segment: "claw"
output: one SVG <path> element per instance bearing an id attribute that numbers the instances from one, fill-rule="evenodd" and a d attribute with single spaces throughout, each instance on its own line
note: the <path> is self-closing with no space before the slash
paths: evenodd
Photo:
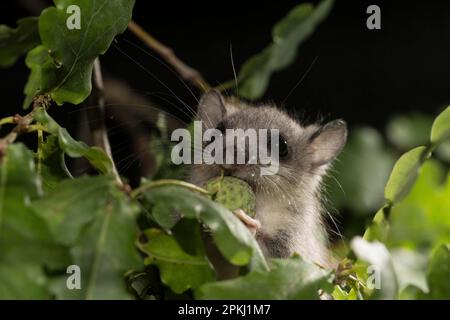
<path id="1" fill-rule="evenodd" d="M 238 209 L 233 212 L 247 227 L 253 236 L 255 235 L 257 230 L 261 227 L 261 222 L 260 224 L 259 220 L 254 219 L 249 216 L 241 209 Z"/>

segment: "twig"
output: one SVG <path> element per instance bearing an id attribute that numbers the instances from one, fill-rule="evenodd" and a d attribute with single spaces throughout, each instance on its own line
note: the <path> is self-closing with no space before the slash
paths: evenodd
<path id="1" fill-rule="evenodd" d="M 123 186 L 123 183 L 118 172 L 112 156 L 111 148 L 104 119 L 105 112 L 104 91 L 104 87 L 102 75 L 100 62 L 98 58 L 94 61 L 93 82 L 93 96 L 97 101 L 97 108 L 89 108 L 88 112 L 90 115 L 90 121 L 92 133 L 94 144 L 104 150 L 107 155 L 110 159 L 112 164 L 112 168 L 113 174 L 115 178 L 119 185 Z"/>
<path id="2" fill-rule="evenodd" d="M 37 148 L 37 171 L 39 176 L 42 176 L 42 162 L 44 158 L 43 150 L 44 142 L 44 136 L 43 134 L 44 130 L 41 130 L 44 128 L 40 128 L 38 127 L 37 130 L 37 139 L 38 143 Z M 39 124 L 37 125 L 34 126 L 42 126 Z"/>
<path id="3" fill-rule="evenodd" d="M 208 91 L 211 87 L 207 82 L 197 70 L 189 66 L 179 59 L 174 53 L 172 49 L 166 46 L 160 42 L 151 35 L 141 27 L 134 21 L 130 21 L 128 25 L 128 29 L 136 36 L 142 41 L 150 48 L 156 52 L 176 70 L 181 76 L 185 80 L 189 82 L 198 88 L 203 92 Z"/>
<path id="4" fill-rule="evenodd" d="M 104 76 L 106 109 L 107 115 L 112 117 L 117 123 L 121 125 L 130 138 L 129 147 L 132 153 L 135 154 L 139 164 L 137 170 L 139 170 L 139 177 L 146 176 L 150 176 L 155 172 L 156 166 L 155 154 L 156 150 L 152 150 L 150 146 L 152 135 L 148 132 L 146 123 L 150 123 L 155 127 L 158 120 L 159 114 L 165 111 L 160 111 L 161 107 L 156 104 L 146 96 L 136 92 L 123 80 L 114 78 L 110 76 Z M 182 121 L 174 117 L 169 114 L 167 120 L 168 133 L 185 125 Z"/>
<path id="5" fill-rule="evenodd" d="M 23 116 L 17 114 L 12 117 L 3 118 L 0 122 L 7 123 L 16 124 L 16 126 L 4 137 L 0 139 L 0 157 L 3 155 L 7 145 L 14 143 L 18 137 L 22 132 L 29 132 L 30 126 L 34 120 L 34 115 L 38 109 L 46 109 L 50 106 L 51 102 L 51 98 L 47 95 L 39 95 L 34 98 L 32 111 L 27 114 Z M 39 125 L 39 127 L 33 128 L 32 132 L 33 131 L 46 129 L 44 127 Z"/>
<path id="6" fill-rule="evenodd" d="M 177 117 L 163 110 L 161 106 L 157 104 L 148 97 L 153 93 L 151 92 L 145 92 L 139 93 L 122 80 L 109 76 L 104 78 L 105 92 L 105 100 L 107 104 L 107 111 L 110 110 L 114 116 L 119 112 L 126 113 L 129 115 L 141 120 L 148 121 L 154 124 L 158 121 L 159 113 L 164 112 L 168 117 L 168 131 L 170 132 L 187 124 Z"/>
<path id="7" fill-rule="evenodd" d="M 16 115 L 13 117 L 13 121 L 10 123 L 15 123 L 16 125 L 6 136 L 1 139 L 0 140 L 0 157 L 3 155 L 7 145 L 14 143 L 17 138 L 20 134 L 21 132 L 26 131 L 31 123 L 33 122 L 34 118 L 34 114 L 36 110 L 37 109 L 32 109 L 34 110 L 24 116 Z"/>
<path id="8" fill-rule="evenodd" d="M 128 145 L 131 153 L 135 155 L 138 160 L 139 177 L 148 176 L 156 169 L 156 161 L 154 156 L 151 152 L 150 145 L 150 135 L 142 124 L 143 121 L 148 121 L 154 123 L 156 116 L 151 112 L 157 113 L 149 107 L 141 107 L 144 106 L 150 106 L 150 102 L 141 99 L 135 100 L 129 93 L 126 88 L 126 83 L 123 86 L 112 84 L 110 79 L 106 77 L 105 82 L 105 97 L 108 104 L 107 114 L 111 116 L 123 129 L 130 138 Z M 135 102 L 140 108 L 135 106 Z M 147 110 L 150 114 L 146 115 Z"/>
<path id="9" fill-rule="evenodd" d="M 16 126 L 4 137 L 0 139 L 0 157 L 3 157 L 7 145 L 14 143 L 18 137 L 22 132 L 28 132 L 31 124 L 34 120 L 34 115 L 38 109 L 46 109 L 50 106 L 51 102 L 51 98 L 47 95 L 40 95 L 35 97 L 33 101 L 33 109 L 27 114 L 23 116 L 17 114 L 12 117 L 3 118 L 1 121 L 3 123 L 7 123 L 16 124 Z M 34 129 L 44 129 L 44 127 L 39 127 Z"/>

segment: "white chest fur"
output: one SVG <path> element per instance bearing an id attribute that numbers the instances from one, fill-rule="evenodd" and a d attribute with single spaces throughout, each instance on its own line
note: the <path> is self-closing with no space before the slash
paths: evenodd
<path id="1" fill-rule="evenodd" d="M 327 246 L 325 230 L 321 222 L 319 209 L 315 203 L 303 202 L 300 199 L 294 203 L 290 203 L 284 199 L 269 197 L 258 197 L 256 207 L 256 217 L 261 223 L 261 232 L 270 237 L 274 237 L 282 230 L 289 230 L 290 238 L 288 245 L 292 253 L 298 253 L 306 259 L 323 265 L 327 265 L 329 260 Z"/>

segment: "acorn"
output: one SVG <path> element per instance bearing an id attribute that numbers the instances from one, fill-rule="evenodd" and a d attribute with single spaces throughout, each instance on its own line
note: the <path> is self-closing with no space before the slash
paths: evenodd
<path id="1" fill-rule="evenodd" d="M 256 213 L 255 206 L 256 208 L 256 199 L 253 191 L 249 184 L 242 180 L 234 177 L 226 176 L 221 176 L 209 180 L 205 184 L 203 188 L 210 192 L 211 199 L 221 204 L 231 211 L 242 209 L 249 217 L 254 217 Z"/>

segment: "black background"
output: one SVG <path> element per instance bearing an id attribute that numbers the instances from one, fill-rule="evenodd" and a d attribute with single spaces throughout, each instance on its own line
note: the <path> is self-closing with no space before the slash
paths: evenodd
<path id="1" fill-rule="evenodd" d="M 306 43 L 301 46 L 297 60 L 293 66 L 274 75 L 263 100 L 282 102 L 317 57 L 316 61 L 304 80 L 286 100 L 286 107 L 303 111 L 307 114 L 319 114 L 326 117 L 342 117 L 350 123 L 366 123 L 382 128 L 390 114 L 413 110 L 435 113 L 450 101 L 449 77 L 450 73 L 450 3 L 446 1 L 349 1 L 337 0 L 331 14 Z M 234 61 L 237 68 L 249 57 L 263 49 L 271 41 L 271 28 L 280 19 L 299 1 L 254 2 L 250 1 L 201 2 L 187 1 L 158 1 L 138 0 L 134 12 L 134 19 L 161 41 L 174 49 L 180 58 L 200 71 L 211 84 L 218 84 L 233 78 L 230 55 L 230 45 L 232 45 Z M 103 57 L 103 68 L 109 73 L 122 78 L 138 91 L 170 93 L 163 86 L 142 70 L 128 58 L 113 48 Z M 143 65 L 190 105 L 195 105 L 194 99 L 176 77 L 163 66 L 128 43 L 130 41 L 144 47 L 134 36 L 127 32 L 118 38 L 118 46 L 130 56 Z M 22 90 L 27 78 L 28 71 L 21 60 L 12 69 L 0 70 L 2 104 L 1 113 L 5 115 L 18 110 L 22 99 Z M 20 5 L 24 0 L 5 0 L 0 3 L 1 23 L 13 25 L 17 19 L 31 14 Z M 382 12 L 382 30 L 368 30 L 365 25 L 367 17 L 366 9 L 369 4 L 379 4 Z M 164 106 L 164 102 L 153 96 L 155 100 Z"/>
<path id="2" fill-rule="evenodd" d="M 369 124 L 381 130 L 392 115 L 409 111 L 420 111 L 436 115 L 450 100 L 450 3 L 445 1 L 350 1 L 337 0 L 329 16 L 300 48 L 296 62 L 289 68 L 273 75 L 263 101 L 282 102 L 311 66 L 305 78 L 296 88 L 285 102 L 287 109 L 295 110 L 308 119 L 322 117 L 326 119 L 343 118 L 350 124 Z M 199 70 L 211 84 L 215 85 L 233 79 L 230 52 L 231 45 L 237 70 L 251 55 L 259 52 L 270 43 L 272 26 L 286 14 L 298 1 L 211 1 L 207 3 L 195 1 L 159 1 L 137 0 L 133 19 L 161 41 L 172 48 L 183 61 Z M 153 58 L 145 54 L 129 42 L 146 47 L 128 31 L 117 38 L 116 45 L 130 57 L 125 56 L 113 46 L 101 60 L 105 73 L 123 79 L 137 92 L 146 93 L 163 108 L 173 113 L 178 112 L 166 102 L 168 90 L 135 63 L 141 64 L 189 105 L 195 106 L 195 99 L 172 72 Z M 21 59 L 14 67 L 0 71 L 1 117 L 19 112 L 23 97 L 22 91 L 29 72 Z M 1 23 L 13 25 L 18 18 L 32 14 L 23 4 L 26 0 L 2 0 L 0 4 Z M 77 125 L 79 105 L 51 109 L 52 114 L 74 134 Z M 378 4 L 381 8 L 382 30 L 367 30 L 366 25 L 366 9 L 369 4 Z M 30 1 L 36 6 L 40 1 Z M 49 5 L 50 1 L 40 0 Z M 175 103 L 177 99 L 168 97 Z"/>

